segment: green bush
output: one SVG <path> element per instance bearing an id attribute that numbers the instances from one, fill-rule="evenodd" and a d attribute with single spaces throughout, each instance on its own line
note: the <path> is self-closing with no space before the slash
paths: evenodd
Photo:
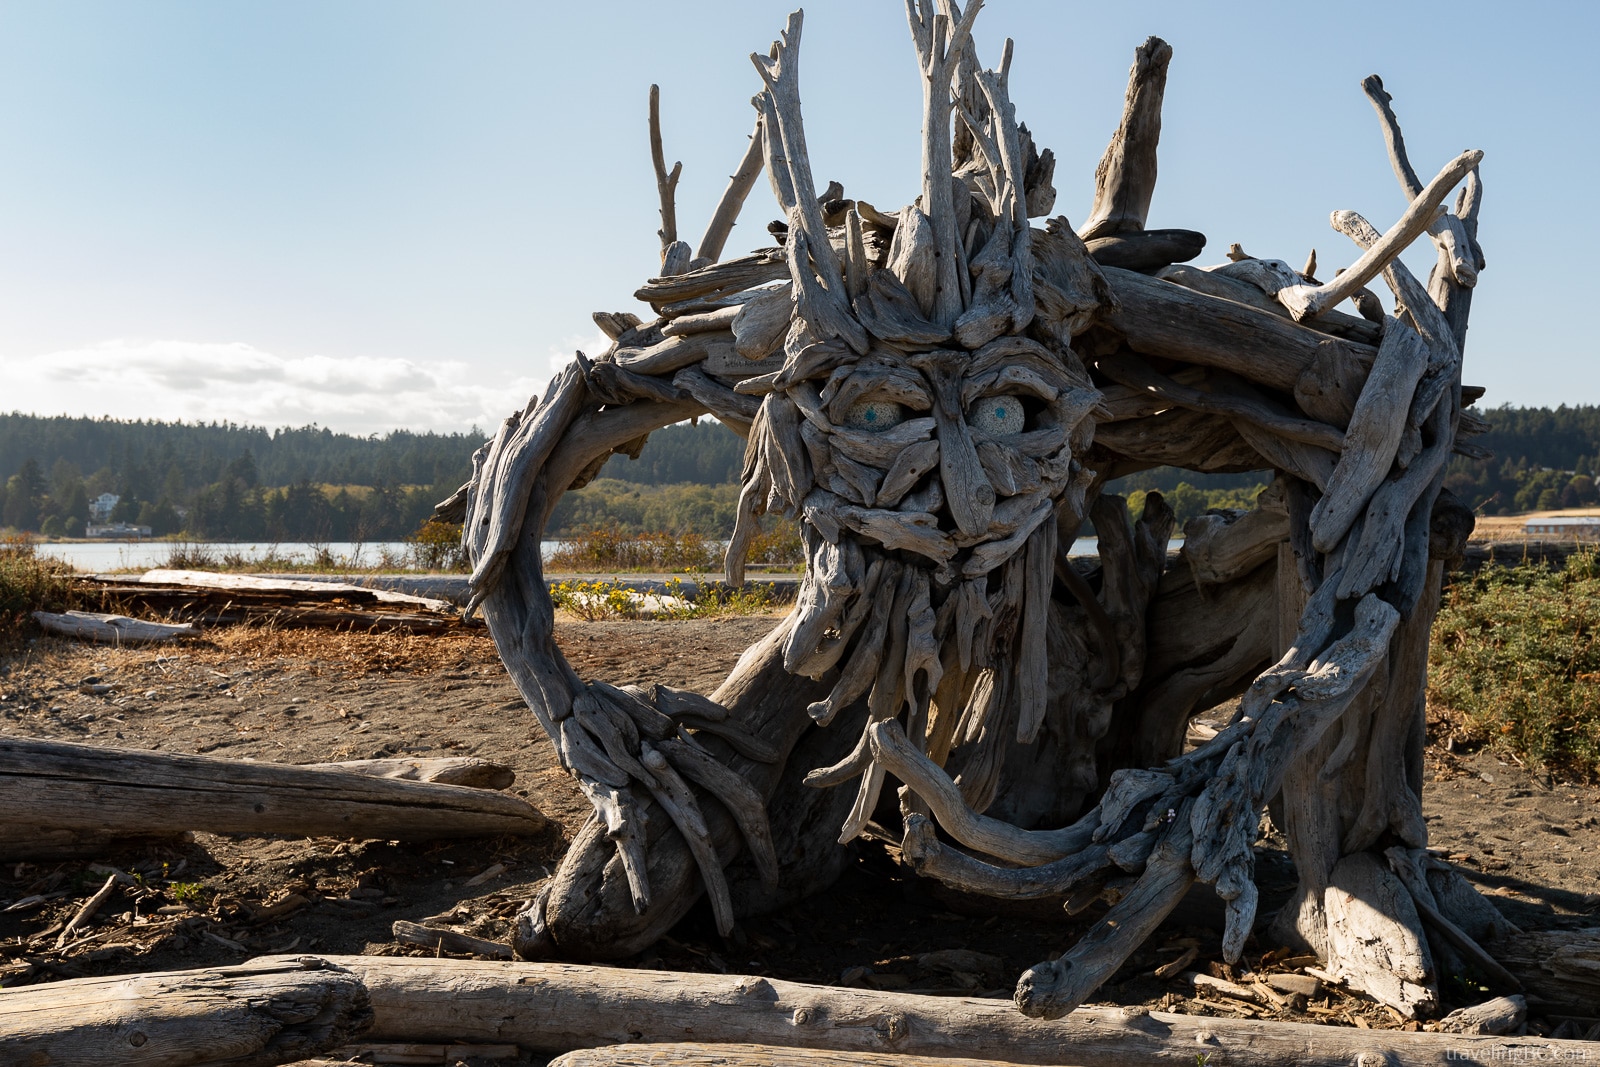
<path id="1" fill-rule="evenodd" d="M 718 570 L 722 564 L 721 543 L 694 532 L 673 535 L 665 532 L 630 533 L 615 524 L 588 529 L 571 538 L 545 560 L 548 570 L 579 572 L 703 573 Z"/>
<path id="2" fill-rule="evenodd" d="M 1563 568 L 1531 563 L 1512 567 L 1489 567 L 1448 587 L 1433 632 L 1429 692 L 1431 704 L 1453 720 L 1458 735 L 1470 743 L 1499 745 L 1554 772 L 1590 781 L 1600 775 L 1600 564 L 1592 551 L 1570 557 Z"/>
<path id="3" fill-rule="evenodd" d="M 70 579 L 71 567 L 60 561 L 36 556 L 32 541 L 24 535 L 0 537 L 0 638 L 14 638 L 28 624 L 30 612 L 37 611 L 59 612 L 80 606 Z"/>

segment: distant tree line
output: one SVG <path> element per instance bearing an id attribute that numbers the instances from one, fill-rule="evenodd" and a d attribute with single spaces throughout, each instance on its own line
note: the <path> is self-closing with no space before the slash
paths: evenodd
<path id="1" fill-rule="evenodd" d="M 451 492 L 469 475 L 471 453 L 483 442 L 482 434 L 420 434 L 402 431 L 362 438 L 314 426 L 272 431 L 250 426 L 34 416 L 0 415 L 0 483 L 0 527 L 54 536 L 82 536 L 92 501 L 107 492 L 121 497 L 109 519 L 150 526 L 154 535 L 180 534 L 207 540 L 333 541 L 402 539 L 424 522 L 434 503 Z"/>
<path id="2" fill-rule="evenodd" d="M 111 519 L 151 526 L 155 535 L 182 534 L 200 539 L 309 541 L 392 540 L 408 536 L 469 474 L 471 453 L 484 441 L 480 432 L 447 435 L 401 431 L 361 438 L 313 426 L 293 429 L 0 414 L 0 527 L 52 535 L 82 535 L 92 499 L 109 492 L 122 497 Z M 607 462 L 592 487 L 565 496 L 551 520 L 552 534 L 614 523 L 628 529 L 727 535 L 744 449 L 744 441 L 712 419 L 656 430 L 636 461 L 618 455 Z M 1497 407 L 1481 412 L 1492 428 L 1475 440 L 1496 452 L 1492 460 L 1453 459 L 1445 483 L 1473 509 L 1489 514 L 1600 505 L 1600 405 L 1550 408 Z M 1161 490 L 1183 522 L 1211 506 L 1246 506 L 1271 472 L 1211 476 L 1164 467 L 1119 480 L 1110 487 L 1137 505 L 1143 493 Z"/>

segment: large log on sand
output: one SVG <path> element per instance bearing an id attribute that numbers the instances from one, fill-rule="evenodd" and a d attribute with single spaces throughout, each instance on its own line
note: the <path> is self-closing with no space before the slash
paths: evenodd
<path id="1" fill-rule="evenodd" d="M 1011 1063 L 1122 1067 L 1135 1063 L 1193 1066 L 1198 1059 L 1234 1067 L 1332 1067 L 1403 1062 L 1409 1065 L 1574 1058 L 1595 1046 L 1577 1041 L 1419 1033 L 1200 1017 L 1130 1009 L 1080 1008 L 1056 1020 L 1027 1019 L 1006 1002 L 816 986 L 752 976 L 697 974 L 573 965 L 362 956 L 326 956 L 326 962 L 354 974 L 367 986 L 374 1014 L 373 1041 L 514 1043 L 531 1049 L 565 1051 L 618 1044 L 681 1042 L 755 1044 L 861 1053 L 894 1053 L 943 1059 L 1002 1054 Z M 260 958 L 253 963 L 269 967 L 296 959 L 282 956 Z"/>
<path id="2" fill-rule="evenodd" d="M 373 1019 L 366 990 L 357 976 L 293 960 L 274 963 L 125 976 L 94 977 L 11 990 L 0 994 L 0 1064 L 40 1067 L 262 1067 L 293 1062 L 341 1046 L 365 1033 Z"/>
<path id="3" fill-rule="evenodd" d="M 685 1042 L 669 1044 L 624 1044 L 572 1051 L 551 1061 L 550 1067 L 771 1067 L 778 1064 L 796 1067 L 1005 1067 L 1005 1061 L 908 1055 L 898 1053 L 878 1054 L 856 1051 L 785 1048 L 751 1044 L 706 1044 Z"/>
<path id="4" fill-rule="evenodd" d="M 0 821 L 0 857 L 13 858 L 34 855 L 40 844 L 59 849 L 69 837 L 81 834 L 84 840 L 201 831 L 419 840 L 433 838 L 536 833 L 549 822 L 522 798 L 483 789 L 275 764 L 102 747 L 65 742 L 0 738 L 0 801 L 6 814 Z"/>

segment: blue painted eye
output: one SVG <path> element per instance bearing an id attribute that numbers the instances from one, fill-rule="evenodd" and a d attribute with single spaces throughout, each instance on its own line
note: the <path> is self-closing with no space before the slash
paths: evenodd
<path id="1" fill-rule="evenodd" d="M 1020 399 L 1013 396 L 993 396 L 983 398 L 968 411 L 968 424 L 974 429 L 991 436 L 1006 436 L 1018 434 L 1025 430 L 1026 414 Z"/>
<path id="2" fill-rule="evenodd" d="M 884 400 L 863 400 L 854 404 L 845 412 L 844 425 L 848 428 L 870 432 L 880 432 L 890 429 L 905 420 L 906 409 L 902 405 Z"/>

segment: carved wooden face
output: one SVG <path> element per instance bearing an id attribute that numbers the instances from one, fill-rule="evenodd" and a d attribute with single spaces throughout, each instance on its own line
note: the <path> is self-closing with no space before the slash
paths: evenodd
<path id="1" fill-rule="evenodd" d="M 747 457 L 744 499 L 800 516 L 809 562 L 785 648 L 785 666 L 813 678 L 844 661 L 839 688 L 812 713 L 822 722 L 872 688 L 874 705 L 888 713 L 905 699 L 921 715 L 945 671 L 986 669 L 996 655 L 1014 665 L 1025 588 L 1042 582 L 1047 596 L 1054 564 L 1056 516 L 1063 503 L 1076 515 L 1091 475 L 1076 461 L 1092 435 L 1091 413 L 1101 398 L 1069 349 L 1054 349 L 1024 336 L 1000 336 L 972 351 L 948 346 L 910 352 L 874 339 L 864 356 L 836 343 L 806 342 L 807 328 L 800 322 L 790 336 L 791 359 L 756 420 Z"/>

